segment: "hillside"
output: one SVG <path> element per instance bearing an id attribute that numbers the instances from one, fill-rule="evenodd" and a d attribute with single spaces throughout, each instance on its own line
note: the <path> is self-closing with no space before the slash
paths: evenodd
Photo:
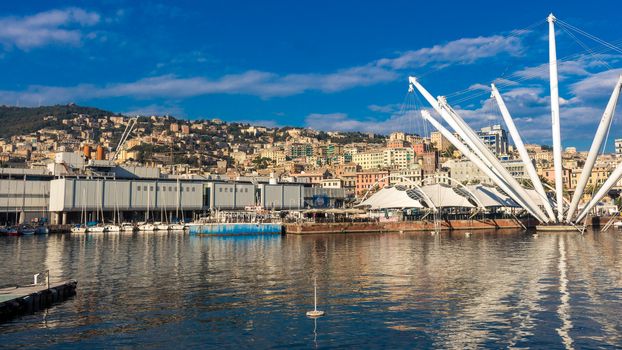
<path id="1" fill-rule="evenodd" d="M 118 115 L 115 113 L 91 107 L 85 107 L 71 104 L 69 105 L 60 105 L 36 107 L 26 107 L 0 106 L 0 134 L 0 138 L 9 137 L 13 135 L 22 135 L 27 134 L 48 126 L 57 125 L 63 119 L 69 118 L 76 114 L 86 114 L 94 117 Z M 43 119 L 48 116 L 53 116 L 57 117 L 58 121 L 48 120 L 47 122 Z"/>

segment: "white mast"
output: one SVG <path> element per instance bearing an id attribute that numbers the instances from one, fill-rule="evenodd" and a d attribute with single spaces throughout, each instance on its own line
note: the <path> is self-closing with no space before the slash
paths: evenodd
<path id="1" fill-rule="evenodd" d="M 482 142 L 479 138 L 461 118 L 446 104 L 442 98 L 439 98 L 440 102 L 435 100 L 429 92 L 413 77 L 409 77 L 410 86 L 409 91 L 414 91 L 413 86 L 417 88 L 424 97 L 443 118 L 459 135 L 480 159 L 482 164 L 486 167 L 491 169 L 495 176 L 505 182 L 509 191 L 507 192 L 515 201 L 529 212 L 541 222 L 549 222 L 548 218 L 533 201 L 525 191 L 498 160 Z"/>
<path id="2" fill-rule="evenodd" d="M 557 218 L 559 222 L 563 222 L 563 173 L 561 147 L 561 139 L 559 107 L 559 101 L 558 80 L 556 50 L 555 33 L 554 23 L 556 19 L 552 13 L 546 18 L 549 24 L 549 57 L 550 79 L 550 91 L 551 105 L 552 127 L 553 153 L 554 159 L 555 184 L 557 208 Z"/>
<path id="3" fill-rule="evenodd" d="M 622 86 L 622 74 L 618 80 L 615 86 L 602 117 L 587 157 L 585 164 L 578 182 L 568 211 L 566 220 L 570 222 L 581 198 L 584 193 L 584 190 L 589 179 L 603 141 L 607 134 L 608 133 L 612 118 L 615 110 Z"/>
<path id="4" fill-rule="evenodd" d="M 622 163 L 619 163 L 613 172 L 599 190 L 593 197 L 590 202 L 586 205 L 577 217 L 575 221 L 580 222 L 589 212 L 608 192 L 622 177 Z"/>
<path id="5" fill-rule="evenodd" d="M 548 198 L 538 175 L 526 149 L 521 137 L 503 100 L 501 95 L 494 84 L 491 84 L 492 91 L 492 95 L 495 99 L 499 107 L 504 120 L 527 172 L 534 187 L 541 199 L 549 218 L 553 221 L 555 221 L 555 216 Z"/>
<path id="6" fill-rule="evenodd" d="M 515 201 L 529 212 L 535 217 L 536 215 L 524 203 L 521 198 L 516 195 L 505 181 L 498 176 L 491 168 L 486 165 L 483 161 L 452 133 L 438 122 L 437 120 L 432 117 L 428 111 L 422 110 L 421 113 L 423 119 L 431 123 L 434 128 L 436 129 L 468 159 L 472 162 L 497 185 L 505 192 L 512 197 Z"/>

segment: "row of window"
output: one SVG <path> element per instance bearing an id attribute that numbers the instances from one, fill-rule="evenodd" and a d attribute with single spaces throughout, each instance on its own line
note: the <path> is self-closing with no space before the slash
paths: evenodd
<path id="1" fill-rule="evenodd" d="M 149 187 L 149 191 L 154 191 L 154 186 L 146 186 L 148 185 L 140 186 L 141 185 L 137 186 L 137 191 L 148 191 L 148 187 Z M 159 191 L 166 192 L 167 190 L 167 186 L 156 186 L 156 190 Z M 196 188 L 194 187 L 186 187 L 185 190 L 187 192 L 196 192 Z M 168 186 L 168 191 L 172 192 L 173 191 L 177 191 L 177 187 L 175 186 Z M 184 188 L 182 185 L 179 190 L 180 192 L 184 192 Z"/>
<path id="2" fill-rule="evenodd" d="M 248 193 L 248 188 L 229 188 L 225 187 L 224 190 L 224 192 L 236 192 L 243 193 L 241 192 Z M 223 188 L 221 186 L 219 189 L 219 192 L 223 192 Z"/>

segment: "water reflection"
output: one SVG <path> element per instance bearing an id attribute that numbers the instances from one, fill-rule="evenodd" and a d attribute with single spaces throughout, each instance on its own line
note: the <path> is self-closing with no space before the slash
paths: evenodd
<path id="1" fill-rule="evenodd" d="M 1 284 L 29 282 L 32 274 L 49 268 L 56 279 L 78 278 L 78 296 L 45 312 L 0 325 L 1 343 L 44 347 L 34 339 L 47 338 L 46 347 L 101 348 L 139 346 L 216 347 L 363 347 L 510 348 L 615 347 L 620 344 L 621 327 L 617 320 L 621 309 L 622 283 L 620 255 L 621 235 L 616 232 L 579 234 L 573 233 L 529 235 L 518 231 L 476 232 L 468 237 L 461 233 L 417 234 L 209 237 L 199 237 L 169 232 L 0 238 Z M 328 316 L 312 324 L 304 314 L 313 302 L 313 278 L 317 275 L 318 299 Z"/>

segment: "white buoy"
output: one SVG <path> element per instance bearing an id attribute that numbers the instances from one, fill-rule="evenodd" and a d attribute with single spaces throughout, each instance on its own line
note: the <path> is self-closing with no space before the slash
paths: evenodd
<path id="1" fill-rule="evenodd" d="M 308 317 L 315 318 L 323 316 L 326 312 L 319 310 L 317 310 L 317 281 L 318 280 L 314 279 L 314 310 L 310 311 L 309 310 L 306 314 Z"/>

